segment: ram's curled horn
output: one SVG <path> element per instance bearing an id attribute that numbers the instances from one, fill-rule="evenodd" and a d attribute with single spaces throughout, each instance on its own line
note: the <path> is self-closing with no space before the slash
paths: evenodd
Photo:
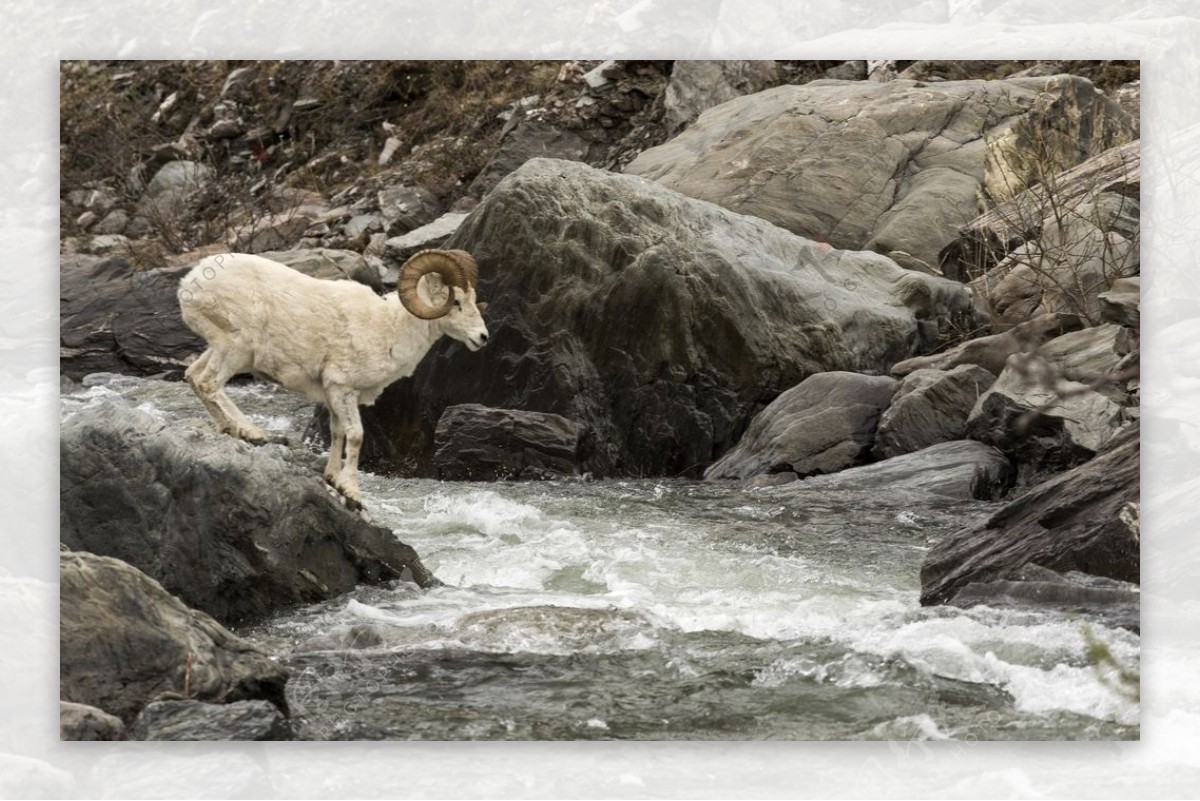
<path id="1" fill-rule="evenodd" d="M 439 318 L 448 314 L 453 306 L 455 299 L 454 286 L 460 286 L 465 289 L 469 280 L 460 257 L 455 256 L 456 251 L 432 250 L 424 250 L 414 255 L 402 266 L 397 288 L 399 297 L 405 308 L 415 316 L 426 320 Z M 448 290 L 447 299 L 439 308 L 426 303 L 420 297 L 417 290 L 420 279 L 430 273 L 437 273 Z"/>
<path id="2" fill-rule="evenodd" d="M 459 285 L 465 290 L 477 288 L 479 271 L 477 263 L 472 255 L 466 251 L 457 249 L 451 250 L 443 251 L 457 261 L 461 267 L 465 283 Z"/>

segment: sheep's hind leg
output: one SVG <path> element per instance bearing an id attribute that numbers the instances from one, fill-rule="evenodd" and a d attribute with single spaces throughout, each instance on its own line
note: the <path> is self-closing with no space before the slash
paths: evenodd
<path id="1" fill-rule="evenodd" d="M 358 409 L 357 394 L 352 391 L 327 387 L 326 392 L 331 418 L 331 431 L 335 419 L 342 432 L 345 445 L 345 457 L 341 462 L 339 470 L 330 482 L 347 500 L 349 508 L 361 509 L 361 494 L 358 484 L 358 458 L 363 439 L 363 430 Z M 336 452 L 331 445 L 331 466 Z"/>
<path id="2" fill-rule="evenodd" d="M 187 380 L 206 408 L 217 422 L 221 431 L 257 445 L 266 443 L 268 439 L 265 431 L 254 423 L 238 408 L 224 391 L 224 386 L 230 378 L 249 367 L 248 359 L 240 358 L 236 352 L 210 347 L 185 373 Z"/>

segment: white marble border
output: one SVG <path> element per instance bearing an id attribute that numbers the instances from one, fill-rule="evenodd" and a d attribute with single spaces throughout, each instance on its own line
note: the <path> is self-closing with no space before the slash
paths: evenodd
<path id="1" fill-rule="evenodd" d="M 1200 695 L 1194 678 L 1200 659 L 1200 582 L 1196 581 L 1200 500 L 1200 272 L 1196 265 L 1200 232 L 1200 103 L 1197 90 L 1200 6 L 1189 0 L 1153 0 L 1131 10 L 1128 0 L 843 0 L 839 3 L 634 0 L 451 0 L 390 3 L 385 9 L 312 0 L 155 4 L 122 0 L 98 4 L 13 0 L 6 5 L 0 135 L 0 399 L 5 447 L 0 478 L 0 795 L 12 797 L 862 797 L 1070 796 L 1115 797 L 1192 795 L 1200 782 Z M 239 744 L 235 745 L 57 743 L 57 548 L 57 58 L 341 57 L 686 57 L 831 58 L 866 57 L 1004 57 L 1143 58 L 1145 344 L 1143 742 L 1118 744 L 826 743 Z"/>

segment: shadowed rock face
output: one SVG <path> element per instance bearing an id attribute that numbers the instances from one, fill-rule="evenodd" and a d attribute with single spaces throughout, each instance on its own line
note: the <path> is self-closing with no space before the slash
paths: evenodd
<path id="1" fill-rule="evenodd" d="M 435 434 L 434 464 L 438 478 L 453 480 L 541 479 L 569 477 L 577 474 L 582 434 L 580 427 L 560 415 L 483 407 L 477 404 L 465 404 L 447 408 L 440 419 Z"/>
<path id="2" fill-rule="evenodd" d="M 316 456 L 280 445 L 255 447 L 205 428 L 171 427 L 139 410 L 112 401 L 80 411 L 63 424 L 61 436 L 61 540 L 72 548 L 119 558 L 146 572 L 187 603 L 227 623 L 259 618 L 284 605 L 320 601 L 351 589 L 357 584 L 403 578 L 427 586 L 434 581 L 413 550 L 387 529 L 373 525 L 345 509 L 324 485 Z"/>
<path id="3" fill-rule="evenodd" d="M 235 636 L 205 613 L 193 610 L 164 590 L 159 583 L 122 561 L 87 553 L 63 552 L 60 556 L 60 693 L 64 700 L 97 707 L 129 723 L 146 704 L 162 693 L 185 693 L 201 701 L 266 700 L 287 714 L 284 686 L 288 672 L 247 641 Z"/>
<path id="4" fill-rule="evenodd" d="M 980 212 L 979 195 L 1003 198 L 1024 188 L 1022 153 L 1036 143 L 1051 154 L 1052 168 L 1065 169 L 1100 151 L 1136 138 L 1137 121 L 1083 78 L 1055 76 L 988 81 L 949 81 L 926 84 L 908 80 L 886 82 L 817 81 L 800 86 L 783 86 L 732 100 L 707 110 L 680 136 L 641 154 L 625 168 L 683 193 L 766 219 L 798 234 L 827 241 L 839 248 L 869 249 L 890 255 L 907 268 L 926 270 L 939 264 L 939 252 Z"/>
<path id="5" fill-rule="evenodd" d="M 1140 580 L 1139 537 L 1135 511 L 1139 498 L 1139 436 L 1135 426 L 1113 442 L 1111 448 L 1087 463 L 1047 480 L 1013 500 L 985 521 L 964 528 L 933 546 L 921 568 L 921 604 L 947 603 L 968 583 L 1001 580 L 1011 571 L 1032 563 L 1057 572 L 1075 571 L 1135 583 Z"/>
<path id="6" fill-rule="evenodd" d="M 814 373 L 835 370 L 878 372 L 933 345 L 939 318 L 968 307 L 962 285 L 905 270 L 877 254 L 831 250 L 769 224 L 690 199 L 643 179 L 599 171 L 574 162 L 533 159 L 503 181 L 470 215 L 446 246 L 471 251 L 481 266 L 480 298 L 489 302 L 490 345 L 476 354 L 449 340 L 437 344 L 412 377 L 391 387 L 367 414 L 364 462 L 369 468 L 432 474 L 433 430 L 445 407 L 462 403 L 555 413 L 581 424 L 597 444 L 580 467 L 597 475 L 696 475 L 735 443 L 753 415 L 780 393 Z"/>

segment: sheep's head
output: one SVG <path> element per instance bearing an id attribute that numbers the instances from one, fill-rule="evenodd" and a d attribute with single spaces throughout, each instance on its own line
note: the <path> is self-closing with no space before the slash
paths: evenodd
<path id="1" fill-rule="evenodd" d="M 443 333 L 465 343 L 471 350 L 477 350 L 488 341 L 488 333 L 482 315 L 488 304 L 476 302 L 476 289 L 478 281 L 478 266 L 470 254 L 461 250 L 426 250 L 413 255 L 401 268 L 397 289 L 400 300 L 406 309 L 415 316 L 427 320 L 441 320 Z"/>

